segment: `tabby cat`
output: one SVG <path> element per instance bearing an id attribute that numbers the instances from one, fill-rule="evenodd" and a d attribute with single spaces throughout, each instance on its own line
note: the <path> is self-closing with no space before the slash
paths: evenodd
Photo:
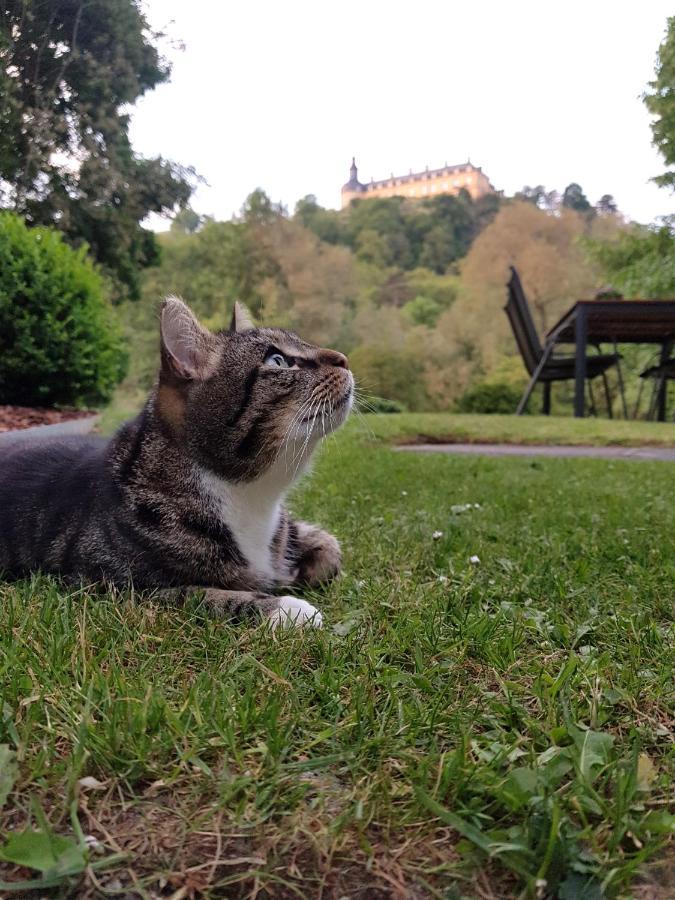
<path id="1" fill-rule="evenodd" d="M 343 353 L 316 347 L 285 330 L 254 327 L 243 308 L 237 304 L 229 331 L 212 333 L 203 327 L 186 304 L 174 297 L 165 300 L 161 313 L 161 364 L 157 383 L 141 413 L 110 439 L 81 437 L 23 440 L 0 447 L 0 572 L 15 579 L 38 569 L 70 578 L 159 591 L 177 596 L 201 587 L 210 610 L 225 617 L 264 616 L 272 624 L 321 624 L 321 613 L 307 602 L 288 594 L 276 596 L 271 592 L 297 584 L 317 585 L 338 574 L 342 560 L 337 539 L 316 526 L 292 519 L 283 506 L 285 492 L 306 468 L 321 438 L 344 423 L 352 406 L 354 381 Z"/>

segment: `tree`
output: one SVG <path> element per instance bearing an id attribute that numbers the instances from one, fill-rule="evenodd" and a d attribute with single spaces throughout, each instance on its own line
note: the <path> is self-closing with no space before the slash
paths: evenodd
<path id="1" fill-rule="evenodd" d="M 588 262 L 579 240 L 591 227 L 584 216 L 564 207 L 556 216 L 539 209 L 529 202 L 513 202 L 503 207 L 494 220 L 476 239 L 461 266 L 461 287 L 453 305 L 440 316 L 432 340 L 426 342 L 425 357 L 433 362 L 439 387 L 429 391 L 434 396 L 443 389 L 447 398 L 458 397 L 472 381 L 492 374 L 506 356 L 517 355 L 517 348 L 506 317 L 503 312 L 509 265 L 514 265 L 520 273 L 538 332 L 543 336 L 575 298 L 591 295 L 603 279 L 598 266 Z M 598 220 L 607 229 L 611 220 Z M 453 373 L 454 377 L 443 379 L 443 372 Z"/>
<path id="2" fill-rule="evenodd" d="M 274 203 L 262 188 L 256 188 L 246 199 L 240 213 L 241 219 L 248 224 L 258 224 L 269 223 L 280 217 L 285 215 L 285 210 L 282 204 Z"/>
<path id="3" fill-rule="evenodd" d="M 359 236 L 363 231 L 374 232 L 384 241 L 384 255 L 389 263 L 402 268 L 409 268 L 413 261 L 410 242 L 407 232 L 404 211 L 404 200 L 400 197 L 378 198 L 353 201 L 348 211 L 346 238 L 352 249 L 359 247 Z"/>
<path id="4" fill-rule="evenodd" d="M 554 210 L 560 206 L 560 197 L 556 190 L 547 191 L 543 185 L 539 185 L 532 187 L 526 185 L 518 192 L 514 196 L 514 200 L 529 202 L 541 209 Z"/>
<path id="5" fill-rule="evenodd" d="M 391 264 L 393 255 L 392 251 L 386 240 L 374 229 L 366 228 L 359 232 L 356 238 L 356 254 L 358 258 L 364 262 L 373 264 L 379 268 L 383 268 Z"/>
<path id="6" fill-rule="evenodd" d="M 648 110 L 654 117 L 651 125 L 654 144 L 663 156 L 667 171 L 653 179 L 657 184 L 675 189 L 675 16 L 668 18 L 666 35 L 658 50 L 655 79 L 649 83 L 650 91 L 645 93 L 643 98 Z"/>
<path id="7" fill-rule="evenodd" d="M 262 298 L 262 316 L 264 321 L 289 327 L 309 340 L 322 346 L 341 345 L 344 321 L 353 304 L 357 292 L 355 259 L 346 248 L 323 243 L 312 233 L 296 222 L 281 216 L 275 220 L 249 229 L 249 239 L 261 254 L 268 274 L 259 281 L 258 290 Z"/>
<path id="8" fill-rule="evenodd" d="M 357 380 L 366 392 L 385 399 L 397 401 L 409 409 L 423 409 L 427 404 L 427 399 L 422 369 L 417 354 L 409 350 L 394 348 L 383 343 L 367 343 L 356 348 L 350 355 L 350 362 Z"/>
<path id="9" fill-rule="evenodd" d="M 612 286 L 622 291 L 625 296 L 668 298 L 675 295 L 675 217 L 669 217 L 662 225 L 648 227 L 635 225 L 629 230 L 621 232 L 612 241 L 587 241 L 586 245 L 592 257 L 599 263 Z"/>
<path id="10" fill-rule="evenodd" d="M 418 259 L 418 264 L 440 274 L 444 273 L 450 264 L 465 255 L 477 232 L 473 202 L 467 191 L 462 191 L 457 197 L 450 195 L 440 196 L 424 202 L 424 207 L 428 214 L 428 225 L 422 241 Z"/>
<path id="11" fill-rule="evenodd" d="M 199 214 L 188 205 L 177 213 L 174 217 L 171 224 L 171 231 L 191 234 L 199 230 L 206 221 L 206 217 Z"/>
<path id="12" fill-rule="evenodd" d="M 576 183 L 570 183 L 565 189 L 563 193 L 562 206 L 580 213 L 585 214 L 593 213 L 593 208 L 585 195 L 580 185 Z"/>
<path id="13" fill-rule="evenodd" d="M 169 78 L 170 66 L 160 57 L 156 44 L 159 35 L 151 33 L 137 0 L 46 0 L 40 3 L 10 0 L 0 7 L 0 205 L 24 216 L 30 225 L 53 224 L 74 244 L 87 243 L 95 257 L 118 284 L 118 292 L 138 296 L 138 270 L 158 259 L 155 236 L 139 224 L 151 212 L 165 214 L 186 203 L 192 191 L 192 172 L 161 158 L 145 159 L 134 152 L 128 136 L 128 108 L 141 96 Z"/>
<path id="14" fill-rule="evenodd" d="M 340 215 L 337 211 L 325 209 L 318 204 L 315 195 L 308 195 L 297 202 L 294 213 L 294 219 L 313 232 L 323 241 L 334 244 L 345 243 L 342 233 Z"/>
<path id="15" fill-rule="evenodd" d="M 176 229 L 159 236 L 161 248 L 161 264 L 146 271 L 143 280 L 143 301 L 152 306 L 169 293 L 176 293 L 185 299 L 201 317 L 214 320 L 215 327 L 226 328 L 234 299 L 241 299 L 255 315 L 260 312 L 262 300 L 258 285 L 272 274 L 264 249 L 256 239 L 252 227 L 240 222 L 215 222 L 208 219 L 199 230 L 191 233 Z"/>
<path id="16" fill-rule="evenodd" d="M 608 194 L 604 194 L 598 201 L 596 207 L 596 211 L 601 214 L 608 215 L 616 215 L 618 212 L 618 207 L 612 195 Z"/>
<path id="17" fill-rule="evenodd" d="M 439 274 L 445 273 L 451 265 L 465 255 L 475 237 L 492 221 L 500 206 L 501 198 L 496 194 L 488 194 L 475 200 L 463 189 L 457 196 L 444 194 L 415 200 L 401 196 L 353 200 L 348 208 L 339 212 L 323 209 L 312 194 L 302 198 L 296 205 L 294 219 L 326 242 L 345 245 L 355 251 L 360 260 L 380 267 L 391 266 L 407 271 L 423 266 Z"/>
<path id="18" fill-rule="evenodd" d="M 414 325 L 424 325 L 430 328 L 434 327 L 443 309 L 437 301 L 423 295 L 417 295 L 414 299 L 405 304 L 402 308 L 403 315 Z"/>
<path id="19" fill-rule="evenodd" d="M 520 201 L 529 202 L 538 207 L 543 206 L 544 200 L 546 193 L 543 185 L 538 185 L 534 187 L 527 185 L 514 194 L 514 199 Z"/>

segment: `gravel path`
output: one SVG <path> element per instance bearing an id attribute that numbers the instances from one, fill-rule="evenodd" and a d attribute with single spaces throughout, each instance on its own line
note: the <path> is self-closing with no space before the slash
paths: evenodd
<path id="1" fill-rule="evenodd" d="M 54 424 L 37 426 L 10 431 L 0 433 L 0 447 L 4 447 L 14 443 L 38 438 L 61 437 L 68 435 L 88 434 L 101 417 L 97 414 L 75 419 L 71 419 Z"/>
<path id="2" fill-rule="evenodd" d="M 400 445 L 393 448 L 398 451 L 429 453 L 471 454 L 488 456 L 561 457 L 586 457 L 606 459 L 653 460 L 666 461 L 675 461 L 675 448 L 646 446 L 636 447 L 607 446 L 603 447 L 553 445 L 541 446 L 535 445 L 459 443 L 455 444 L 420 444 Z"/>

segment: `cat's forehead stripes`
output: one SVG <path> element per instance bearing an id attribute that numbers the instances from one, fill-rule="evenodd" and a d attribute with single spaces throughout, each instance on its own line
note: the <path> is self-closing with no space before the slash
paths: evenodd
<path id="1" fill-rule="evenodd" d="M 281 329 L 267 328 L 260 328 L 243 334 L 243 338 L 255 339 L 256 343 L 265 349 L 272 346 L 289 356 L 301 357 L 314 360 L 321 352 L 320 348 L 304 341 L 292 332 Z"/>

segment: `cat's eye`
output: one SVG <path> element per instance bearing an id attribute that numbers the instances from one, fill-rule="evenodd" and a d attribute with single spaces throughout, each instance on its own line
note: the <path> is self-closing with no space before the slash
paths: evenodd
<path id="1" fill-rule="evenodd" d="M 281 353 L 277 351 L 272 351 L 264 358 L 264 364 L 281 368 L 291 368 L 291 362 Z"/>

